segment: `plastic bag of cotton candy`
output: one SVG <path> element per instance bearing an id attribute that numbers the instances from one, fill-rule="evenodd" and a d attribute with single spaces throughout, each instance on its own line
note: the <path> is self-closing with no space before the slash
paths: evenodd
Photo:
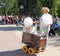
<path id="1" fill-rule="evenodd" d="M 31 27 L 33 24 L 33 19 L 30 17 L 26 17 L 24 20 L 23 25 L 24 23 L 24 26 L 23 31 L 28 32 L 30 32 L 31 28 Z"/>
<path id="2" fill-rule="evenodd" d="M 31 27 L 33 23 L 33 19 L 30 17 L 28 17 L 24 19 L 24 23 L 23 23 L 25 27 Z"/>

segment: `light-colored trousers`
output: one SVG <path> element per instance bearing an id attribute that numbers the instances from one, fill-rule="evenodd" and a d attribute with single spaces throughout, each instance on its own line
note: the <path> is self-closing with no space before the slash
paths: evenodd
<path id="1" fill-rule="evenodd" d="M 48 35 L 50 30 L 50 26 L 40 26 L 40 33 L 41 35 L 43 30 L 44 32 L 44 36 L 45 34 L 48 41 Z"/>

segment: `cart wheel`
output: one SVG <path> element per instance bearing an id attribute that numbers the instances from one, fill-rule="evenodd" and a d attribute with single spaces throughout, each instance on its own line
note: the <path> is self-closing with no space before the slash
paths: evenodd
<path id="1" fill-rule="evenodd" d="M 37 50 L 38 54 L 41 50 L 41 48 L 38 48 Z"/>
<path id="2" fill-rule="evenodd" d="M 23 46 L 23 50 L 22 48 L 23 52 L 27 52 L 28 51 L 28 47 L 27 46 Z"/>
<path id="3" fill-rule="evenodd" d="M 35 53 L 35 52 L 33 48 L 29 48 L 28 51 L 29 54 L 32 55 Z"/>

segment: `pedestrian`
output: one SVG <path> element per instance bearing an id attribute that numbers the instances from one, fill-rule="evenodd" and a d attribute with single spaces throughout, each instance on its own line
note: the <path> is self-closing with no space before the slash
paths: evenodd
<path id="1" fill-rule="evenodd" d="M 16 16 L 16 26 L 18 26 L 18 16 Z"/>
<path id="2" fill-rule="evenodd" d="M 4 23 L 5 16 L 2 16 L 2 26 Z"/>
<path id="3" fill-rule="evenodd" d="M 41 12 L 42 10 L 42 14 L 39 21 L 35 21 L 34 23 L 40 23 L 40 34 L 44 35 L 42 34 L 44 30 L 45 33 L 46 35 L 47 40 L 48 38 L 48 34 L 50 29 L 50 25 L 51 25 L 53 21 L 52 20 L 52 15 L 49 14 L 49 10 L 50 11 L 48 7 L 42 7 Z"/>
<path id="4" fill-rule="evenodd" d="M 53 15 L 49 14 L 49 10 L 50 11 L 48 7 L 42 7 L 42 11 L 41 9 L 42 13 L 42 14 L 39 20 L 32 23 L 40 23 L 40 36 L 46 35 L 46 45 L 47 43 L 48 37 L 50 28 L 50 24 L 51 25 L 53 21 L 52 20 L 52 16 Z M 45 44 L 45 47 L 42 47 L 42 51 L 44 51 L 46 46 Z"/>
<path id="5" fill-rule="evenodd" d="M 9 19 L 7 15 L 6 18 L 6 24 L 8 24 Z"/>
<path id="6" fill-rule="evenodd" d="M 58 31 L 58 22 L 56 18 L 54 16 L 53 21 L 53 23 L 50 28 L 49 35 L 50 36 L 56 36 L 56 31 Z"/>

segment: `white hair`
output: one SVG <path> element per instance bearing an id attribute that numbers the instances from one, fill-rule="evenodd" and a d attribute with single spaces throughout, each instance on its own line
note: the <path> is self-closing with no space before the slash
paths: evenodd
<path id="1" fill-rule="evenodd" d="M 49 13 L 50 9 L 47 7 L 42 7 L 42 12 L 44 9 L 47 10 Z"/>

